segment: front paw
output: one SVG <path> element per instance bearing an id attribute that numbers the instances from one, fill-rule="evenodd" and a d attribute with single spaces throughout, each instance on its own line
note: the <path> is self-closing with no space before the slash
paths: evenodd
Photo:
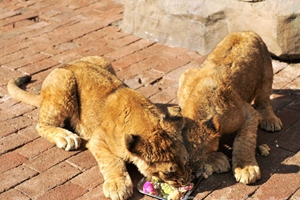
<path id="1" fill-rule="evenodd" d="M 207 159 L 206 163 L 212 166 L 213 170 L 213 172 L 219 173 L 228 172 L 230 169 L 230 164 L 228 159 L 226 155 L 221 152 L 212 152 Z"/>
<path id="2" fill-rule="evenodd" d="M 81 139 L 78 135 L 71 133 L 69 134 L 64 135 L 66 136 L 56 136 L 55 141 L 56 146 L 60 148 L 67 150 L 65 151 L 75 150 L 79 148 L 81 143 Z"/>
<path id="3" fill-rule="evenodd" d="M 240 167 L 235 167 L 234 170 L 234 175 L 237 182 L 240 182 L 245 184 L 249 184 L 254 183 L 261 178 L 261 175 L 259 166 L 255 165 L 246 165 L 246 166 L 242 168 Z"/>
<path id="4" fill-rule="evenodd" d="M 129 198 L 133 193 L 133 185 L 130 177 L 128 173 L 127 174 L 125 177 L 117 177 L 113 179 L 109 179 L 104 182 L 103 187 L 104 194 L 107 198 L 111 198 L 113 200 L 124 200 Z"/>

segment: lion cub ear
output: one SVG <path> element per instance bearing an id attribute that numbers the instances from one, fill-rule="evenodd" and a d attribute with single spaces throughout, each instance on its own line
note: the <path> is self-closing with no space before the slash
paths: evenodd
<path id="1" fill-rule="evenodd" d="M 206 127 L 213 130 L 214 132 L 219 133 L 221 128 L 220 121 L 220 119 L 218 115 L 217 115 L 213 116 L 213 117 L 206 121 L 205 122 Z"/>
<path id="2" fill-rule="evenodd" d="M 125 136 L 125 144 L 128 151 L 135 154 L 139 156 L 141 156 L 143 151 L 143 143 L 140 136 L 139 135 L 127 134 Z"/>
<path id="3" fill-rule="evenodd" d="M 166 117 L 176 120 L 181 119 L 182 117 L 181 111 L 181 107 L 177 106 L 169 106 L 171 107 L 167 107 L 167 113 Z"/>

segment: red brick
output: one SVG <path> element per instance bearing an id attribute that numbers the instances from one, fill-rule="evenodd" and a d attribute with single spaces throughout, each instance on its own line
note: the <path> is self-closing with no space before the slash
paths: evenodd
<path id="1" fill-rule="evenodd" d="M 18 71 L 12 71 L 12 70 L 1 66 L 0 69 L 0 86 L 5 86 L 5 88 L 7 84 L 10 79 L 13 78 L 21 76 L 25 76 L 23 75 L 25 74 Z"/>
<path id="2" fill-rule="evenodd" d="M 90 151 L 86 150 L 82 152 L 81 152 L 78 154 L 73 156 L 67 160 L 68 163 L 82 171 L 85 171 L 97 165 L 97 163 L 95 159 L 91 153 Z"/>
<path id="3" fill-rule="evenodd" d="M 279 89 L 282 88 L 287 85 L 292 81 L 298 77 L 299 75 L 300 77 L 300 68 L 296 65 L 291 64 L 284 68 L 276 74 L 274 76 L 273 84 L 273 88 Z"/>
<path id="4" fill-rule="evenodd" d="M 16 100 L 11 98 L 9 95 L 10 94 L 6 94 L 8 93 L 6 90 L 6 93 L 1 100 L 2 100 L 0 104 L 0 111 L 3 110 L 8 109 L 18 103 L 20 102 Z M 5 121 L 7 117 L 3 114 L 3 116 L 1 111 L 1 114 L 0 121 Z"/>
<path id="5" fill-rule="evenodd" d="M 257 189 L 252 197 L 255 199 L 255 198 L 260 199 L 289 199 L 290 195 L 294 193 L 299 187 L 300 183 L 300 174 L 298 173 L 290 173 L 286 174 L 274 174 L 266 183 L 262 185 Z"/>
<path id="6" fill-rule="evenodd" d="M 281 130 L 281 134 L 282 133 L 284 129 L 285 130 L 290 126 L 296 122 L 299 118 L 296 116 L 299 116 L 299 111 L 292 110 L 290 109 L 286 109 L 286 108 L 281 110 L 276 113 L 277 117 L 279 117 L 281 120 L 283 124 L 283 130 Z"/>
<path id="7" fill-rule="evenodd" d="M 288 169 L 290 166 L 294 166 L 296 170 L 295 172 L 297 172 L 298 165 L 299 167 L 300 165 L 300 151 L 299 151 L 292 156 L 290 156 L 287 158 L 282 162 L 284 165 L 283 167 Z M 288 171 L 289 170 L 283 169 L 284 170 Z M 299 175 L 299 170 L 298 173 Z"/>
<path id="8" fill-rule="evenodd" d="M 9 112 L 7 113 L 5 113 L 6 110 L 1 112 L 3 112 L 3 115 L 2 115 L 0 120 L 3 121 L 8 120 L 6 119 L 12 118 L 14 117 L 23 115 L 23 114 L 31 111 L 35 108 L 33 106 L 27 105 L 22 103 L 22 104 L 20 103 L 16 103 L 18 104 L 15 104 L 10 107 L 9 108 Z"/>
<path id="9" fill-rule="evenodd" d="M 119 70 L 127 67 L 131 65 L 141 61 L 147 58 L 148 56 L 145 54 L 144 54 L 135 53 L 131 54 L 120 59 L 114 62 L 112 62 L 112 65 L 114 68 Z"/>
<path id="10" fill-rule="evenodd" d="M 299 110 L 300 112 L 300 99 L 294 99 L 288 106 L 288 108 L 296 110 Z"/>
<path id="11" fill-rule="evenodd" d="M 141 39 L 135 36 L 130 35 L 126 35 L 121 38 L 116 39 L 112 38 L 108 38 L 110 39 L 113 40 L 108 43 L 108 46 L 111 46 L 116 49 L 116 48 L 120 48 L 128 45 L 134 42 L 136 42 Z"/>
<path id="12" fill-rule="evenodd" d="M 104 56 L 104 55 L 109 53 L 115 50 L 108 46 L 102 46 L 98 45 L 100 46 L 86 46 L 85 48 L 81 48 L 86 52 L 81 53 L 82 56 L 92 56 L 90 55 Z"/>
<path id="13" fill-rule="evenodd" d="M 109 199 L 105 197 L 102 189 L 102 185 L 101 185 L 97 187 L 88 192 L 84 195 L 76 199 L 77 200 L 93 200 L 102 199 L 100 200 L 104 199 L 102 200 L 107 199 L 107 200 Z"/>
<path id="14" fill-rule="evenodd" d="M 174 99 L 176 98 L 176 90 L 175 92 L 173 88 L 167 88 L 162 91 L 154 95 L 149 98 L 153 103 L 163 103 L 165 104 L 170 102 Z"/>
<path id="15" fill-rule="evenodd" d="M 299 90 L 300 86 L 300 77 L 297 77 L 297 78 L 293 80 L 285 86 L 284 85 L 283 89 L 290 90 L 292 90 L 290 91 L 296 94 L 300 94 Z"/>
<path id="16" fill-rule="evenodd" d="M 273 71 L 275 75 L 276 74 L 284 68 L 287 67 L 288 64 L 285 62 L 281 62 L 277 60 L 272 60 Z"/>
<path id="17" fill-rule="evenodd" d="M 23 129 L 18 131 L 18 134 L 22 135 L 29 138 L 33 140 L 38 138 L 41 136 L 37 133 L 36 129 L 36 125 L 34 122 L 34 124 Z"/>
<path id="18" fill-rule="evenodd" d="M 2 138 L 0 138 L 0 154 L 5 153 L 16 148 L 21 146 L 29 142 L 30 140 L 30 138 L 24 136 L 19 134 L 14 134 L 16 133 L 12 134 L 11 134 Z"/>
<path id="19" fill-rule="evenodd" d="M 163 56 L 176 57 L 180 55 L 182 55 L 186 53 L 187 51 L 187 49 L 176 47 L 171 47 L 163 44 L 157 43 L 152 47 L 156 50 L 156 52 L 160 54 L 161 52 Z M 151 48 L 148 49 L 151 51 Z"/>
<path id="20" fill-rule="evenodd" d="M 14 168 L 1 174 L 0 175 L 0 193 L 9 189 L 30 178 L 37 174 L 37 172 L 29 168 L 23 166 L 19 166 L 19 167 Z"/>
<path id="21" fill-rule="evenodd" d="M 37 199 L 42 200 L 56 200 L 60 199 L 67 200 L 72 200 L 83 195 L 86 191 L 87 190 L 77 185 L 68 182 L 55 188 L 49 191 L 48 191 Z"/>
<path id="22" fill-rule="evenodd" d="M 103 183 L 104 181 L 102 174 L 101 174 L 98 166 L 99 165 L 95 166 L 86 171 L 72 179 L 71 182 L 74 184 L 78 185 L 83 188 L 90 190 Z"/>
<path id="23" fill-rule="evenodd" d="M 196 68 L 198 67 L 198 64 L 194 63 L 189 63 L 176 69 L 171 72 L 166 74 L 164 77 L 166 79 L 172 79 L 177 81 L 178 82 L 180 77 L 185 71 L 189 69 Z"/>
<path id="24" fill-rule="evenodd" d="M 137 91 L 138 91 L 146 97 L 148 98 L 161 91 L 162 90 L 158 85 L 154 84 L 155 85 L 149 85 L 138 88 Z"/>
<path id="25" fill-rule="evenodd" d="M 19 191 L 15 189 L 11 189 L 7 191 L 6 192 L 0 193 L 0 199 L 7 200 L 30 200 L 30 198 L 23 194 Z"/>
<path id="26" fill-rule="evenodd" d="M 275 145 L 279 145 L 280 147 L 290 151 L 296 153 L 300 150 L 299 144 L 300 138 L 299 129 L 300 131 L 300 120 L 297 121 L 297 122 L 290 127 L 286 129 L 285 133 L 280 135 L 276 140 L 277 141 Z M 299 113 L 300 115 L 300 112 Z"/>
<path id="27" fill-rule="evenodd" d="M 249 195 L 253 193 L 257 188 L 259 186 L 255 186 L 247 185 L 240 183 L 238 183 L 231 186 L 223 186 L 207 196 L 204 198 L 211 199 L 247 199 Z"/>
<path id="28" fill-rule="evenodd" d="M 275 93 L 270 96 L 272 106 L 274 111 L 276 112 L 283 109 L 285 107 L 295 100 L 297 98 L 294 96 L 288 95 L 277 93 L 279 94 Z"/>
<path id="29" fill-rule="evenodd" d="M 133 43 L 127 46 L 121 48 L 115 51 L 105 55 L 105 57 L 112 58 L 110 59 L 117 60 L 121 58 L 125 56 L 135 52 L 153 44 L 154 43 L 146 40 L 140 40 L 138 41 Z"/>
<path id="30" fill-rule="evenodd" d="M 60 54 L 58 54 L 52 57 L 51 59 L 55 60 L 54 61 L 50 61 L 53 62 L 59 63 L 66 64 L 73 61 L 77 60 L 83 57 L 81 52 L 74 51 L 70 50 L 72 51 L 65 51 Z"/>
<path id="31" fill-rule="evenodd" d="M 294 193 L 293 194 L 289 199 L 290 200 L 299 200 L 300 198 L 300 189 L 299 189 Z"/>
<path id="32" fill-rule="evenodd" d="M 152 69 L 148 70 L 143 71 L 140 75 L 139 74 L 140 78 L 141 84 L 146 85 L 150 84 L 154 84 L 155 82 L 160 80 L 161 78 L 162 80 L 163 75 L 162 73 Z"/>
<path id="33" fill-rule="evenodd" d="M 69 152 L 59 148 L 58 149 L 55 145 L 54 147 L 47 150 L 41 153 L 36 157 L 33 159 L 26 162 L 25 165 L 39 172 L 42 172 L 59 163 L 67 159 L 78 152 L 76 151 L 71 151 Z"/>
<path id="34" fill-rule="evenodd" d="M 149 69 L 153 68 L 161 63 L 167 59 L 167 58 L 164 57 L 162 58 L 156 55 L 151 55 L 146 59 L 141 62 L 136 63 L 117 72 L 116 73 L 118 77 L 118 78 L 123 79 L 123 80 L 132 78 L 143 73 Z M 159 73 L 156 70 L 155 74 Z"/>
<path id="35" fill-rule="evenodd" d="M 50 68 L 54 67 L 59 64 L 58 62 L 51 59 L 46 59 L 39 61 L 35 63 L 33 63 L 19 69 L 21 71 L 24 73 L 29 74 L 34 74 L 38 72 L 46 70 Z"/>
<path id="36" fill-rule="evenodd" d="M 0 18 L 0 20 L 11 17 L 12 16 L 20 14 L 19 11 L 8 11 L 1 13 Z"/>
<path id="37" fill-rule="evenodd" d="M 286 165 L 282 165 L 283 162 L 288 158 L 293 157 L 293 153 L 275 145 L 272 143 L 267 143 L 267 141 L 265 138 L 271 134 L 273 133 L 268 133 L 268 135 L 260 135 L 259 136 L 258 140 L 257 145 L 263 144 L 267 144 L 271 148 L 270 153 L 268 157 L 256 156 L 256 159 L 260 167 L 261 173 L 261 180 L 258 181 L 258 185 L 267 182 L 273 174 L 278 172 L 281 170 L 286 170 Z"/>
<path id="38" fill-rule="evenodd" d="M 5 172 L 13 168 L 18 166 L 27 161 L 27 158 L 14 151 L 3 154 L 0 157 L 0 173 L 1 173 Z"/>
<path id="39" fill-rule="evenodd" d="M 167 73 L 171 72 L 176 69 L 189 63 L 190 61 L 190 57 L 185 55 L 182 55 L 175 58 L 171 59 L 166 62 L 163 63 L 153 68 L 163 73 Z"/>
<path id="40" fill-rule="evenodd" d="M 117 27 L 113 26 L 108 26 L 93 32 L 91 32 L 83 36 L 84 37 L 77 38 L 73 41 L 77 42 L 83 46 L 83 47 L 88 44 L 92 45 L 95 44 L 95 40 L 97 44 L 105 45 L 105 43 L 103 44 L 99 42 L 101 38 L 102 39 L 108 35 L 115 34 L 115 33 L 120 31 L 121 30 Z M 93 38 L 93 40 L 90 40 L 90 38 Z M 107 41 L 111 41 L 109 40 L 107 39 Z"/>
<path id="41" fill-rule="evenodd" d="M 32 158 L 37 156 L 47 150 L 55 146 L 55 145 L 51 143 L 44 138 L 41 138 L 41 137 L 31 142 L 26 144 L 20 148 L 15 151 L 22 155 L 26 157 L 27 158 Z"/>
<path id="42" fill-rule="evenodd" d="M 36 94 L 39 94 L 41 87 L 42 83 L 44 80 L 49 74 L 54 69 L 60 66 L 60 63 L 59 65 L 55 65 L 44 71 L 39 72 L 32 75 L 32 82 L 31 82 L 26 86 L 28 86 L 28 90 L 26 90 Z M 52 60 L 51 62 L 53 62 Z"/>
<path id="43" fill-rule="evenodd" d="M 20 185 L 16 186 L 16 190 L 17 189 L 32 199 L 36 199 L 38 197 L 42 195 L 49 190 L 59 185 L 60 185 L 80 173 L 80 171 L 79 170 L 64 162 L 59 164 L 36 176 L 27 181 L 20 184 Z"/>
<path id="44" fill-rule="evenodd" d="M 14 127 L 13 126 L 9 126 L 5 123 L 7 122 L 0 122 L 0 127 L 3 127 L 2 131 L 0 133 L 0 138 L 1 138 L 10 134 L 16 131 Z"/>
<path id="45" fill-rule="evenodd" d="M 117 71 L 116 74 L 118 78 L 124 81 L 127 79 L 133 78 L 134 77 L 140 73 L 142 72 L 142 67 L 141 69 L 140 65 L 136 64 L 137 65 L 134 65 L 130 67 L 124 69 L 120 71 Z"/>
<path id="46" fill-rule="evenodd" d="M 11 133 L 15 132 L 28 126 L 31 125 L 33 121 L 32 120 L 28 118 L 23 116 L 21 116 L 7 120 L 3 122 L 0 122 L 1 127 L 3 127 L 2 131 L 0 133 L 0 137 L 5 136 Z"/>
<path id="47" fill-rule="evenodd" d="M 6 55 L 1 57 L 0 60 L 1 65 L 4 66 L 2 65 L 6 64 L 10 65 L 11 62 L 15 62 L 16 60 L 20 60 L 25 57 L 24 56 L 28 55 L 32 55 L 37 52 L 32 48 L 23 48 L 25 49 L 20 49 L 17 51 L 11 54 Z M 10 68 L 9 66 L 8 68 Z"/>

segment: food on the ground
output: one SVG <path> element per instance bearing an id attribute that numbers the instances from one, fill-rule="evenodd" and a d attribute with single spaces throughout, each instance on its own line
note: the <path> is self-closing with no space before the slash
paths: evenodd
<path id="1" fill-rule="evenodd" d="M 180 200 L 188 191 L 192 190 L 194 185 L 193 183 L 189 183 L 188 185 L 177 187 L 172 186 L 154 177 L 150 180 L 152 181 L 146 181 L 143 186 L 143 192 L 145 192 L 147 194 L 159 196 L 165 198 L 169 200 Z"/>
<path id="2" fill-rule="evenodd" d="M 203 177 L 206 179 L 211 175 L 213 174 L 213 169 L 212 165 L 208 164 L 204 164 L 203 171 Z"/>
<path id="3" fill-rule="evenodd" d="M 261 156 L 268 156 L 270 151 L 270 147 L 266 144 L 261 144 L 263 145 L 259 145 L 258 148 L 259 152 Z"/>

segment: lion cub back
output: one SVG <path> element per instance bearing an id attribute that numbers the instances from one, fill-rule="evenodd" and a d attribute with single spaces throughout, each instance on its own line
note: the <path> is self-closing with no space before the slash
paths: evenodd
<path id="1" fill-rule="evenodd" d="M 221 81 L 223 85 L 229 85 L 235 91 L 245 100 L 250 103 L 258 89 L 262 83 L 267 83 L 270 88 L 269 84 L 272 83 L 273 76 L 273 72 L 271 60 L 269 52 L 263 40 L 255 33 L 250 31 L 248 32 L 240 32 L 232 33 L 225 37 L 208 56 L 202 66 L 203 70 L 198 73 L 214 73 L 211 77 L 215 80 Z"/>

